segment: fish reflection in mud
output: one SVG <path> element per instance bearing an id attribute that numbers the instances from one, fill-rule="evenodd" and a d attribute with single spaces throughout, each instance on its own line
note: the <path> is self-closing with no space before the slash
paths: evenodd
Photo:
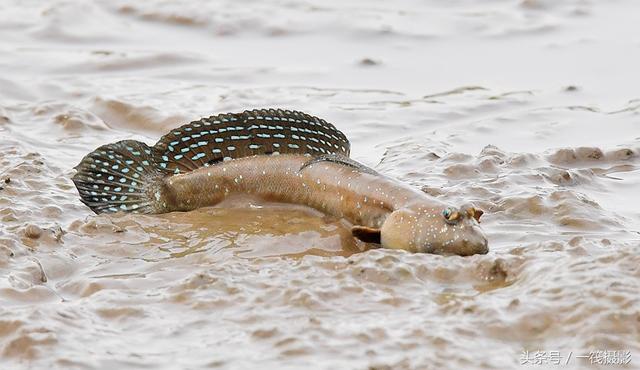
<path id="1" fill-rule="evenodd" d="M 170 213 L 159 217 L 167 221 L 159 224 L 149 215 L 146 224 L 140 224 L 146 232 L 154 233 L 170 246 L 161 248 L 171 253 L 170 257 L 179 257 L 191 253 L 211 251 L 218 253 L 229 251 L 240 257 L 249 258 L 284 255 L 292 257 L 301 257 L 308 254 L 328 256 L 347 256 L 365 250 L 367 246 L 351 236 L 350 227 L 338 219 L 331 219 L 307 208 L 277 204 L 263 204 L 251 199 L 248 209 L 246 199 L 230 199 L 220 208 L 206 208 L 186 213 Z M 176 243 L 176 247 L 170 247 L 172 238 L 177 236 L 188 242 L 188 247 L 184 248 L 182 243 Z"/>
<path id="2" fill-rule="evenodd" d="M 640 63 L 636 2 L 538 1 L 381 2 L 213 2 L 201 0 L 153 2 L 122 0 L 28 2 L 4 0 L 0 14 L 0 250 L 0 369 L 246 369 L 508 369 L 557 367 L 551 364 L 522 366 L 525 354 L 558 352 L 566 369 L 637 369 L 640 353 L 640 207 L 640 146 L 637 68 Z M 465 257 L 375 249 L 353 237 L 349 223 L 313 210 L 242 197 L 216 207 L 152 215 L 115 213 L 95 215 L 79 201 L 72 168 L 93 148 L 122 139 L 150 143 L 196 116 L 273 106 L 308 111 L 339 124 L 352 141 L 355 160 L 449 205 L 473 204 L 484 211 L 481 225 L 490 238 L 491 252 Z M 598 351 L 629 353 L 629 365 L 592 365 L 589 355 Z"/>

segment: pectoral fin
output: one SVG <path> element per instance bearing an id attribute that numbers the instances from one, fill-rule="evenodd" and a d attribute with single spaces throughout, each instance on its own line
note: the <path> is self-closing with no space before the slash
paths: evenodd
<path id="1" fill-rule="evenodd" d="M 373 228 L 364 226 L 353 226 L 351 230 L 353 236 L 364 242 L 369 243 L 375 243 L 380 244 L 381 238 L 380 229 Z"/>

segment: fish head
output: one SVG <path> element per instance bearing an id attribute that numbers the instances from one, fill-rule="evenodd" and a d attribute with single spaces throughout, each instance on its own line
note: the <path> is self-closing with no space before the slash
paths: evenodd
<path id="1" fill-rule="evenodd" d="M 484 213 L 471 205 L 466 205 L 458 208 L 443 205 L 441 206 L 419 206 L 402 208 L 391 213 L 384 222 L 380 230 L 380 242 L 384 248 L 401 249 L 415 252 L 466 256 L 476 254 L 486 254 L 488 250 L 488 241 L 479 224 L 480 216 Z"/>

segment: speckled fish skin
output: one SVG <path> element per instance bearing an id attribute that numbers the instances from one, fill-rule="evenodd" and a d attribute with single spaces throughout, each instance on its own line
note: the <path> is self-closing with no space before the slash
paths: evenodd
<path id="1" fill-rule="evenodd" d="M 353 236 L 381 243 L 383 247 L 430 253 L 468 255 L 488 252 L 487 240 L 474 217 L 474 209 L 470 206 L 456 210 L 415 189 L 388 178 L 348 158 L 350 145 L 344 134 L 328 122 L 301 112 L 275 109 L 265 109 L 213 116 L 189 123 L 168 133 L 152 148 L 138 141 L 126 140 L 102 146 L 83 158 L 73 179 L 84 203 L 97 213 L 109 212 L 160 213 L 192 210 L 200 207 L 217 205 L 231 195 L 246 194 L 272 201 L 306 205 L 331 215 L 347 219 L 354 225 Z M 443 212 L 446 208 L 457 211 L 455 222 L 445 219 Z"/>
<path id="2" fill-rule="evenodd" d="M 227 197 L 245 193 L 269 201 L 307 205 L 328 214 L 344 218 L 353 224 L 381 230 L 381 243 L 383 247 L 419 252 L 465 255 L 488 253 L 487 240 L 475 219 L 461 212 L 464 216 L 455 224 L 447 224 L 441 212 L 448 206 L 422 192 L 391 179 L 332 162 L 318 162 L 300 169 L 309 160 L 309 156 L 293 155 L 259 156 L 242 158 L 199 169 L 185 174 L 173 175 L 163 180 L 164 185 L 155 196 L 158 200 L 158 208 L 161 212 L 184 211 L 217 204 Z"/>

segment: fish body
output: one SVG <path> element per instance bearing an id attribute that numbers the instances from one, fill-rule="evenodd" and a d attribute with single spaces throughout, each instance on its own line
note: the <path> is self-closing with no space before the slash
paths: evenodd
<path id="1" fill-rule="evenodd" d="M 246 157 L 221 163 L 215 166 L 206 167 L 187 173 L 167 177 L 159 198 L 163 200 L 162 212 L 179 211 L 186 211 L 201 207 L 215 205 L 230 196 L 245 194 L 259 198 L 265 201 L 307 205 L 328 214 L 346 219 L 356 225 L 379 227 L 388 213 L 393 210 L 392 203 L 398 196 L 400 187 L 392 186 L 387 178 L 364 173 L 355 168 L 332 162 L 317 162 L 311 165 L 304 165 L 311 160 L 308 156 L 292 154 L 285 154 L 276 156 L 262 156 Z"/>
<path id="2" fill-rule="evenodd" d="M 275 110 L 261 110 L 215 116 L 185 125 L 167 134 L 153 148 L 136 141 L 124 141 L 104 146 L 86 156 L 78 166 L 74 180 L 84 203 L 98 213 L 123 211 L 127 212 L 160 213 L 191 210 L 202 207 L 217 205 L 232 196 L 246 194 L 268 201 L 305 205 L 334 216 L 344 218 L 354 225 L 352 231 L 354 236 L 368 242 L 380 243 L 384 247 L 420 252 L 467 255 L 487 252 L 487 240 L 477 223 L 482 212 L 470 206 L 460 208 L 450 207 L 420 191 L 381 174 L 348 158 L 350 146 L 344 134 L 325 121 L 299 112 Z"/>

